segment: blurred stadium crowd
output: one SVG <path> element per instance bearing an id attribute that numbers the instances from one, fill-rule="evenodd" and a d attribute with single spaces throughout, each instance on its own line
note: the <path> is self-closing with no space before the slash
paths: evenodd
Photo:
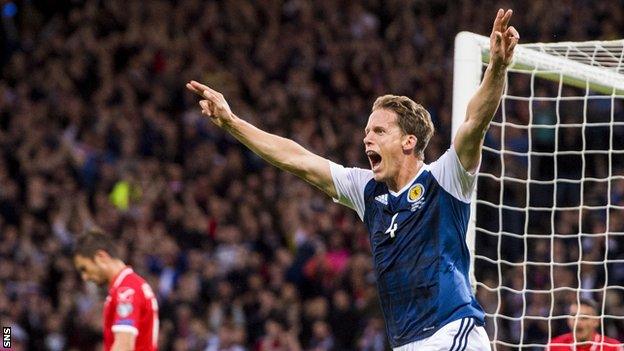
<path id="1" fill-rule="evenodd" d="M 159 297 L 161 326 L 159 343 L 162 350 L 385 350 L 387 342 L 378 305 L 366 231 L 357 216 L 298 179 L 272 168 L 201 117 L 195 97 L 184 91 L 184 82 L 194 78 L 223 91 L 235 113 L 264 129 L 291 138 L 319 154 L 346 165 L 369 167 L 363 153 L 363 131 L 374 97 L 387 93 L 408 95 L 430 110 L 437 130 L 425 156 L 428 162 L 438 157 L 450 144 L 453 36 L 462 29 L 487 34 L 499 3 L 492 1 L 366 1 L 302 0 L 222 1 L 20 1 L 15 8 L 3 0 L 0 97 L 0 325 L 12 325 L 15 350 L 96 350 L 100 339 L 102 291 L 81 282 L 71 263 L 73 237 L 87 226 L 98 225 L 117 238 L 126 262 L 149 281 Z M 524 42 L 620 38 L 624 32 L 623 1 L 562 0 L 514 2 L 514 23 Z M 544 322 L 526 321 L 525 336 L 545 344 Z M 512 342 L 519 340 L 519 323 L 503 323 L 497 334 Z M 529 296 L 525 310 L 549 313 L 550 300 Z M 504 295 L 503 308 L 524 310 L 517 294 Z M 624 315 L 619 294 L 607 304 L 607 313 Z M 561 215 L 558 225 L 575 227 L 579 216 Z M 497 304 L 496 296 L 479 296 L 489 313 Z M 510 285 L 523 287 L 522 274 L 509 270 Z M 624 338 L 624 328 L 615 321 L 609 325 L 613 337 Z M 522 206 L 524 193 L 509 191 L 508 200 Z M 504 245 L 510 256 L 522 255 L 522 246 Z M 548 262 L 550 250 L 545 243 L 535 253 Z M 609 285 L 624 285 L 624 274 L 609 277 Z M 624 245 L 613 243 L 610 255 L 622 256 Z M 496 245 L 485 241 L 479 250 L 496 253 Z M 484 276 L 496 280 L 496 268 L 484 267 Z M 620 202 L 624 197 L 624 187 L 612 187 Z M 516 106 L 507 112 L 520 116 L 527 111 Z M 599 287 L 605 274 L 589 282 Z M 496 160 L 484 158 L 484 168 Z M 596 173 L 605 165 L 594 162 Z M 556 334 L 565 330 L 557 323 Z"/>

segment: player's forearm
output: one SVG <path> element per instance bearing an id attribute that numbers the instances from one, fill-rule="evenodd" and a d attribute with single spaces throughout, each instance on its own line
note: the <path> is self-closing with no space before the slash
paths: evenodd
<path id="1" fill-rule="evenodd" d="M 114 342 L 110 350 L 113 351 L 134 351 L 135 349 L 133 345 L 123 344 L 125 343 Z"/>
<path id="2" fill-rule="evenodd" d="M 224 126 L 224 129 L 255 153 L 268 162 L 281 169 L 289 172 L 301 177 L 305 176 L 305 162 L 301 162 L 304 158 L 313 154 L 297 143 L 289 139 L 266 132 L 239 118 L 235 117 L 233 121 Z"/>
<path id="3" fill-rule="evenodd" d="M 505 84 L 506 78 L 506 68 L 500 67 L 494 67 L 490 64 L 487 68 L 482 82 L 477 91 L 468 104 L 466 116 L 466 120 L 472 126 L 473 132 L 481 138 L 485 133 L 499 105 Z"/>
<path id="4" fill-rule="evenodd" d="M 113 344 L 111 347 L 111 351 L 134 351 L 135 349 L 136 335 L 132 333 L 128 332 L 114 332 L 114 336 L 115 335 Z"/>

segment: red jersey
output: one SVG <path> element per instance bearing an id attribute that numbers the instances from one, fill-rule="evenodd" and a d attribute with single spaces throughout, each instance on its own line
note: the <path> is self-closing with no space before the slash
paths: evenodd
<path id="1" fill-rule="evenodd" d="M 619 342 L 620 341 L 595 333 L 592 341 L 584 342 L 578 342 L 575 349 L 574 344 L 574 338 L 572 333 L 567 333 L 552 339 L 549 344 L 548 351 L 624 351 L 624 350 Z M 561 345 L 554 345 L 559 344 Z"/>
<path id="2" fill-rule="evenodd" d="M 151 287 L 137 274 L 128 267 L 121 271 L 111 283 L 104 307 L 104 345 L 106 351 L 110 350 L 114 342 L 115 332 L 127 332 L 132 333 L 136 336 L 135 351 L 156 351 L 159 325 L 157 301 Z"/>

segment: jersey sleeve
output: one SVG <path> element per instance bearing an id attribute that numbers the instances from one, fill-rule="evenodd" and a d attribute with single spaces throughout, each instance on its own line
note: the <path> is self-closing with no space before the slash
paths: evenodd
<path id="1" fill-rule="evenodd" d="M 552 338 L 550 341 L 546 350 L 547 351 L 568 351 L 572 349 L 572 346 L 570 345 L 569 334 L 565 334 Z"/>
<path id="2" fill-rule="evenodd" d="M 333 180 L 338 196 L 334 201 L 351 208 L 356 211 L 361 220 L 363 220 L 365 208 L 364 195 L 364 190 L 367 184 L 373 177 L 372 171 L 359 168 L 344 167 L 335 163 L 330 161 L 330 168 Z"/>
<path id="3" fill-rule="evenodd" d="M 121 285 L 117 290 L 113 299 L 115 306 L 114 318 L 111 329 L 113 333 L 120 332 L 128 332 L 138 336 L 138 326 L 141 308 L 143 301 L 143 297 L 139 289 L 134 287 Z"/>
<path id="4" fill-rule="evenodd" d="M 438 160 L 429 165 L 430 171 L 442 188 L 456 198 L 466 203 L 469 203 L 476 183 L 476 178 L 479 167 L 472 173 L 465 170 L 460 161 L 453 144 Z"/>

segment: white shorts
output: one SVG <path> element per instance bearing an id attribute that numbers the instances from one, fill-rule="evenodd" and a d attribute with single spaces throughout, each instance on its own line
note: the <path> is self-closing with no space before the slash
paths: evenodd
<path id="1" fill-rule="evenodd" d="M 475 325 L 475 318 L 464 318 L 447 324 L 430 337 L 407 344 L 393 349 L 395 351 L 487 351 L 491 350 L 489 339 L 483 327 Z"/>

